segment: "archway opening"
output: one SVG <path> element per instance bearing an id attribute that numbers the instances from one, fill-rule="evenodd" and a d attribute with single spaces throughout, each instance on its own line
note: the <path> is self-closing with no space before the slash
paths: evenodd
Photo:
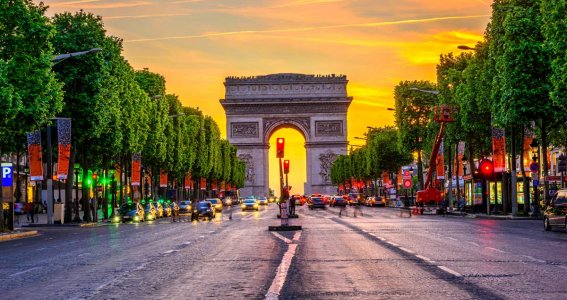
<path id="1" fill-rule="evenodd" d="M 307 178 L 306 168 L 307 162 L 305 143 L 306 141 L 302 133 L 296 128 L 285 127 L 275 130 L 270 137 L 269 142 L 270 147 L 269 154 L 269 170 L 268 174 L 269 178 L 269 186 L 276 196 L 280 196 L 280 179 L 278 163 L 280 161 L 276 157 L 276 138 L 285 138 L 285 149 L 284 153 L 285 157 L 281 160 L 290 160 L 290 171 L 288 175 L 289 184 L 291 187 L 291 194 L 304 194 L 304 185 Z M 285 173 L 284 175 L 284 185 L 285 183 Z"/>

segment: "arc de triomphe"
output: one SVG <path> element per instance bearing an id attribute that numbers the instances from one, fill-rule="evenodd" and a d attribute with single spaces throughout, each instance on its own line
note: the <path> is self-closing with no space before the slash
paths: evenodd
<path id="1" fill-rule="evenodd" d="M 347 154 L 347 110 L 353 98 L 347 95 L 346 85 L 348 81 L 345 75 L 311 75 L 283 73 L 262 76 L 244 77 L 226 77 L 225 82 L 225 99 L 219 100 L 227 116 L 227 135 L 229 142 L 237 147 L 239 158 L 246 162 L 246 187 L 240 190 L 242 196 L 255 195 L 268 195 L 269 188 L 268 171 L 269 137 L 280 128 L 289 127 L 299 130 L 305 138 L 307 170 L 307 180 L 304 187 L 305 194 L 319 193 L 328 194 L 336 194 L 336 187 L 330 183 L 330 166 L 339 154 Z"/>

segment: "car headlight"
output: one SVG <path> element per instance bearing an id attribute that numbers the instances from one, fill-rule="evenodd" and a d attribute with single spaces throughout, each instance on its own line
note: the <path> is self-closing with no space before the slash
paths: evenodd
<path id="1" fill-rule="evenodd" d="M 138 215 L 134 216 L 133 220 L 135 221 L 139 221 L 139 217 L 137 216 Z"/>
<path id="2" fill-rule="evenodd" d="M 244 205 L 241 205 L 242 208 L 246 208 L 246 205 L 242 204 Z"/>
<path id="3" fill-rule="evenodd" d="M 256 203 L 252 206 L 257 207 L 258 207 L 258 204 Z"/>
<path id="4" fill-rule="evenodd" d="M 113 220 L 113 222 L 120 222 L 120 216 L 115 216 Z"/>

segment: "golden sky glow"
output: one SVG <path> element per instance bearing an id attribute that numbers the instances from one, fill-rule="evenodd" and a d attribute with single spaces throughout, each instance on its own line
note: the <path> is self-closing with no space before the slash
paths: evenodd
<path id="1" fill-rule="evenodd" d="M 223 80 L 227 76 L 248 76 L 278 73 L 345 74 L 349 78 L 348 92 L 354 99 L 348 114 L 348 138 L 355 144 L 361 143 L 353 138 L 362 135 L 368 126 L 378 127 L 393 124 L 393 113 L 385 109 L 393 106 L 393 87 L 402 80 L 435 80 L 435 68 L 440 54 L 459 51 L 456 47 L 462 44 L 473 46 L 482 38 L 491 10 L 491 1 L 479 0 L 252 0 L 123 0 L 116 1 L 99 0 L 46 0 L 49 15 L 65 11 L 85 10 L 102 16 L 109 34 L 124 38 L 125 56 L 136 69 L 148 68 L 165 76 L 168 92 L 178 94 L 184 105 L 197 107 L 217 120 L 224 136 L 226 129 L 224 111 L 217 100 L 224 98 Z M 303 137 L 298 133 L 291 140 L 304 142 Z M 270 165 L 277 166 L 274 160 Z"/>

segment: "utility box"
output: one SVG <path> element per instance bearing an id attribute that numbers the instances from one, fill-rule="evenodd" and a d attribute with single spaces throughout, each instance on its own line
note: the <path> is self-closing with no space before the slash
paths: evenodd
<path id="1" fill-rule="evenodd" d="M 64 217 L 65 205 L 62 201 L 61 203 L 54 203 L 54 223 L 59 224 L 64 224 Z"/>

